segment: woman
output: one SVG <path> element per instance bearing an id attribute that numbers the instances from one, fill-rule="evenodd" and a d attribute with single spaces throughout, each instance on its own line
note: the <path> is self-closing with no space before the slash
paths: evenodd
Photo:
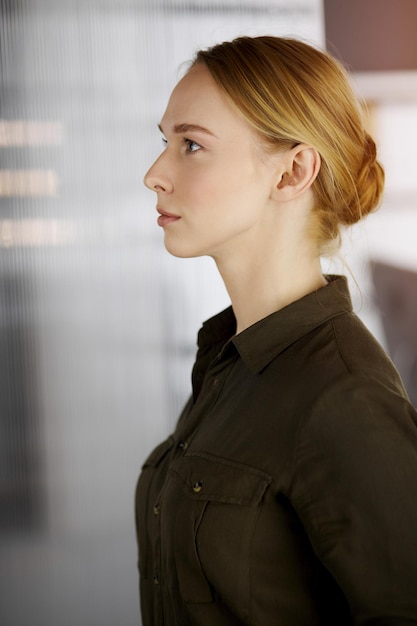
<path id="1" fill-rule="evenodd" d="M 394 366 L 352 311 L 345 277 L 323 276 L 319 256 L 339 239 L 340 226 L 353 224 L 377 206 L 383 188 L 383 171 L 376 158 L 375 144 L 364 129 L 361 114 L 344 73 L 335 59 L 299 41 L 272 37 L 240 38 L 201 52 L 173 92 L 160 125 L 166 148 L 145 176 L 145 184 L 157 193 L 157 208 L 167 250 L 178 257 L 209 255 L 215 260 L 231 299 L 232 306 L 204 324 L 199 334 L 197 359 L 192 374 L 193 393 L 172 435 L 147 458 L 139 481 L 136 502 L 143 626 L 171 625 L 342 626 L 348 624 L 380 626 L 417 625 L 417 420 Z"/>

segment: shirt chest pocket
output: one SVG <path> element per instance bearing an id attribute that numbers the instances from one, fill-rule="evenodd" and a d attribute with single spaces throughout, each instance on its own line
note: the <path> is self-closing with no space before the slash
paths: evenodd
<path id="1" fill-rule="evenodd" d="M 263 496 L 271 481 L 270 476 L 254 468 L 202 452 L 190 452 L 172 462 L 170 470 L 172 489 L 165 494 L 168 499 L 167 506 L 176 510 L 174 529 L 175 560 L 180 592 L 184 601 L 189 603 L 212 602 L 216 594 L 243 619 L 247 619 L 250 582 L 250 558 L 251 542 Z"/>

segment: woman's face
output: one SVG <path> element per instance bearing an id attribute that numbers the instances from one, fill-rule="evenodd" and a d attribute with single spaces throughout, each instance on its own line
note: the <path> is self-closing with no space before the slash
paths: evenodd
<path id="1" fill-rule="evenodd" d="M 157 193 L 158 224 L 164 229 L 166 249 L 174 255 L 181 257 L 208 255 L 216 259 L 223 255 L 236 252 L 245 254 L 250 246 L 256 245 L 258 229 L 269 228 L 269 215 L 272 210 L 270 195 L 277 176 L 277 157 L 272 158 L 266 154 L 256 133 L 227 101 L 204 65 L 200 64 L 193 67 L 174 89 L 160 125 L 164 137 L 165 149 L 144 177 L 146 186 Z"/>

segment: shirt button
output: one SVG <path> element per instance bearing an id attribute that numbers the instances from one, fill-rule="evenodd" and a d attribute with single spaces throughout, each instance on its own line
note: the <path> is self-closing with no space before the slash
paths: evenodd
<path id="1" fill-rule="evenodd" d="M 155 514 L 156 516 L 160 514 L 160 505 L 158 504 L 156 504 L 153 509 L 154 516 Z"/>
<path id="2" fill-rule="evenodd" d="M 178 445 L 179 448 L 183 450 L 186 450 L 188 447 L 188 442 L 186 441 L 181 441 Z"/>
<path id="3" fill-rule="evenodd" d="M 197 493 L 201 492 L 202 488 L 202 482 L 198 481 L 196 482 L 195 482 L 192 488 L 195 493 Z"/>
<path id="4" fill-rule="evenodd" d="M 155 585 L 159 585 L 159 578 L 158 574 L 154 574 L 153 579 L 153 581 Z"/>

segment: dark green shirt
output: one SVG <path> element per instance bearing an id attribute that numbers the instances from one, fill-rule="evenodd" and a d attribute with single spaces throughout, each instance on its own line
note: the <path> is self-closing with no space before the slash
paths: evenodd
<path id="1" fill-rule="evenodd" d="M 255 626 L 343 626 L 347 624 L 381 626 L 417 625 L 417 420 L 393 364 L 352 311 L 345 278 L 333 278 L 328 285 L 260 321 L 235 337 L 235 318 L 230 308 L 205 323 L 199 334 L 197 359 L 193 371 L 193 396 L 181 416 L 175 432 L 147 458 L 139 481 L 136 502 L 142 618 L 144 626 L 213 626 L 249 624 Z"/>

